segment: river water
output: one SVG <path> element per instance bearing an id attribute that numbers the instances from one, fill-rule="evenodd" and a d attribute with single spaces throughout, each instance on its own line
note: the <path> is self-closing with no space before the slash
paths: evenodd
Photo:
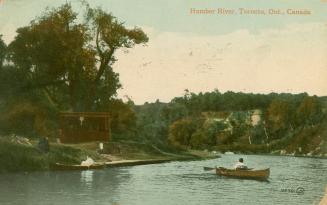
<path id="1" fill-rule="evenodd" d="M 91 171 L 78 171 L 42 172 L 7 174 L 0 175 L 0 205 L 7 205 L 116 205 L 198 205 L 202 204 L 209 205 L 225 204 L 250 205 L 262 204 L 267 205 L 279 204 L 292 205 L 308 205 L 317 204 L 323 195 L 327 180 L 327 159 L 322 159 L 249 155 L 223 155 L 222 158 L 200 161 L 175 162 L 160 164 L 108 169 Z M 203 166 L 218 166 L 231 167 L 237 159 L 242 156 L 249 167 L 262 168 L 270 167 L 271 171 L 269 182 L 264 182 L 248 180 L 233 179 L 217 176 L 212 172 L 203 170 Z"/>

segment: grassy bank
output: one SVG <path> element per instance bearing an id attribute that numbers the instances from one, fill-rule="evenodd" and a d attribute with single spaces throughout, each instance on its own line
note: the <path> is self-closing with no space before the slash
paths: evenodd
<path id="1" fill-rule="evenodd" d="M 39 151 L 37 147 L 35 142 L 26 143 L 16 139 L 10 138 L 0 138 L 0 173 L 5 172 L 30 171 L 45 170 L 49 170 L 49 165 L 58 162 L 68 164 L 78 164 L 85 159 L 87 155 L 95 159 L 99 159 L 100 157 L 96 152 L 89 150 L 81 149 L 63 145 L 55 144 L 51 144 L 49 153 L 45 154 Z"/>
<path id="2" fill-rule="evenodd" d="M 49 170 L 50 165 L 58 162 L 64 164 L 79 164 L 89 156 L 96 161 L 101 162 L 128 160 L 191 160 L 213 158 L 214 156 L 207 152 L 191 150 L 189 151 L 164 151 L 154 146 L 145 143 L 127 142 L 113 142 L 104 144 L 104 150 L 100 152 L 98 148 L 98 143 L 94 142 L 90 143 L 72 144 L 65 144 L 50 143 L 50 152 L 45 154 L 39 151 L 37 147 L 37 141 L 23 141 L 24 138 L 10 137 L 6 138 L 2 137 L 0 140 L 0 173 L 7 172 L 16 172 L 23 171 L 27 172 L 32 171 L 44 171 Z"/>
<path id="3" fill-rule="evenodd" d="M 202 151 L 188 150 L 178 150 L 174 149 L 160 148 L 151 144 L 137 142 L 129 141 L 122 142 L 112 142 L 104 144 L 104 148 L 103 153 L 111 155 L 119 159 L 134 160 L 162 159 L 180 160 L 187 159 L 204 159 L 214 157 L 210 153 Z M 81 145 L 76 145 L 79 146 Z"/>

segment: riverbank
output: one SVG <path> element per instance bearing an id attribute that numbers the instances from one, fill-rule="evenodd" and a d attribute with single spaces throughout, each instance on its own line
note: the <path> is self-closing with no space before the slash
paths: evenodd
<path id="1" fill-rule="evenodd" d="M 219 151 L 215 152 L 205 150 L 201 151 L 197 150 L 189 150 L 185 151 L 179 150 L 170 150 L 167 148 L 164 150 L 150 144 L 131 141 L 125 141 L 104 143 L 102 151 L 99 148 L 99 143 L 95 142 L 75 144 L 63 144 L 52 142 L 50 144 L 50 149 L 49 153 L 42 153 L 37 148 L 37 141 L 29 141 L 27 138 L 12 136 L 10 137 L 4 137 L 0 138 L 0 173 L 11 172 L 15 172 L 46 171 L 51 170 L 50 165 L 57 163 L 69 165 L 79 164 L 89 156 L 97 162 L 107 164 L 108 167 L 129 166 L 161 163 L 173 161 L 195 160 L 199 160 L 217 158 L 216 153 L 220 153 Z M 250 154 L 273 156 L 287 156 L 313 158 L 322 158 L 326 159 L 326 156 L 321 156 L 293 155 L 279 152 L 271 153 L 256 153 L 235 151 L 236 154 Z"/>
<path id="2" fill-rule="evenodd" d="M 326 205 L 327 203 L 327 188 L 326 188 L 324 197 L 322 198 L 319 204 L 320 205 Z"/>
<path id="3" fill-rule="evenodd" d="M 214 150 L 218 152 L 225 153 L 232 152 L 236 154 L 245 154 L 249 155 L 253 154 L 258 155 L 279 156 L 288 156 L 297 157 L 316 158 L 327 159 L 327 152 L 323 150 L 327 149 L 326 147 L 318 151 L 312 151 L 308 153 L 299 152 L 298 148 L 297 151 L 291 151 L 283 149 L 277 149 L 272 145 L 266 146 L 268 145 L 252 145 L 246 144 L 248 145 L 235 144 L 237 145 L 222 145 L 213 147 L 212 150 Z"/>
<path id="4" fill-rule="evenodd" d="M 157 164 L 175 161 L 190 161 L 210 159 L 219 158 L 222 156 L 218 155 L 206 152 L 207 151 L 190 150 L 187 155 L 174 155 L 176 156 L 172 157 L 169 155 L 165 157 L 161 158 L 153 159 L 153 157 L 148 159 L 138 160 L 116 160 L 109 162 L 105 162 L 106 166 L 109 167 L 118 167 L 133 166 L 142 165 L 153 164 Z"/>
<path id="5" fill-rule="evenodd" d="M 215 158 L 216 156 L 208 152 L 194 150 L 184 151 L 164 151 L 152 145 L 143 143 L 129 142 L 115 142 L 105 143 L 102 150 L 99 149 L 99 143 L 94 142 L 90 143 L 72 144 L 63 144 L 51 142 L 50 145 L 50 149 L 48 153 L 42 153 L 37 147 L 37 141 L 31 141 L 22 137 L 13 136 L 9 137 L 4 137 L 0 138 L 0 173 L 11 172 L 49 171 L 52 164 L 59 163 L 68 165 L 79 164 L 89 156 L 96 162 L 106 163 L 108 167 L 127 166 L 161 163 L 172 161 L 193 160 L 197 160 Z"/>
<path id="6" fill-rule="evenodd" d="M 142 165 L 153 164 L 157 164 L 169 162 L 173 161 L 174 160 L 166 159 L 159 159 L 153 160 L 149 159 L 151 160 L 124 160 L 108 162 L 104 163 L 106 164 L 106 167 L 120 167 L 133 166 Z"/>
<path id="7" fill-rule="evenodd" d="M 37 147 L 37 141 L 31 141 L 25 138 L 21 137 L 13 136 L 8 137 L 0 137 L 0 173 L 11 172 L 19 172 L 42 171 L 49 170 L 50 164 L 58 163 L 71 164 L 78 164 L 82 161 L 86 159 L 86 156 L 89 156 L 96 160 L 100 160 L 101 158 L 95 151 L 83 149 L 76 148 L 55 143 L 50 143 L 50 149 L 48 153 L 44 153 L 40 151 Z"/>
<path id="8" fill-rule="evenodd" d="M 287 154 L 271 153 L 254 153 L 244 152 L 246 153 L 240 152 L 226 152 L 222 154 L 230 154 L 247 155 L 256 155 L 269 156 L 273 156 L 288 157 L 292 157 L 305 158 L 322 159 L 327 159 L 327 156 L 323 155 L 305 155 L 291 154 Z"/>

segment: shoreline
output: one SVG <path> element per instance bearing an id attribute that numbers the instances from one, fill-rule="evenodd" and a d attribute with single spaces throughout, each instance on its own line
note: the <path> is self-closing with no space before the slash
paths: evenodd
<path id="1" fill-rule="evenodd" d="M 292 154 L 287 155 L 286 153 L 286 155 L 274 154 L 254 154 L 238 153 L 234 153 L 237 154 L 252 155 L 257 155 L 272 156 L 287 157 L 292 157 L 307 158 L 322 159 L 327 159 L 327 156 L 311 156 L 295 155 L 290 155 Z"/>
<path id="2" fill-rule="evenodd" d="M 165 159 L 132 159 L 134 160 L 126 159 L 113 161 L 109 162 L 105 162 L 106 168 L 126 167 L 131 166 L 145 165 L 156 164 L 166 163 L 178 161 L 190 161 L 205 160 L 216 159 L 222 157 L 222 155 L 226 155 L 224 154 L 215 156 L 203 158 L 191 157 L 185 158 Z M 246 155 L 257 155 L 270 156 L 289 157 L 297 157 L 306 158 L 323 159 L 327 159 L 327 157 L 315 156 L 308 156 L 294 155 L 296 156 L 290 155 L 285 155 L 267 154 L 243 154 Z M 243 155 L 241 153 L 234 153 L 239 155 Z"/>
<path id="3" fill-rule="evenodd" d="M 272 156 L 287 157 L 292 157 L 305 158 L 320 159 L 327 159 L 327 156 L 313 156 L 315 155 L 310 156 L 300 155 L 284 154 L 272 154 L 266 153 L 268 154 L 244 154 L 247 155 L 257 155 Z M 242 154 L 241 152 L 240 154 Z"/>
<path id="4" fill-rule="evenodd" d="M 112 161 L 97 161 L 94 163 L 98 165 L 102 165 L 103 166 L 98 166 L 91 168 L 93 167 L 90 168 L 86 166 L 82 166 L 77 164 L 73 165 L 69 165 L 65 166 L 64 164 L 60 164 L 60 166 L 64 166 L 67 168 L 61 169 L 63 168 L 58 169 L 58 167 L 54 165 L 55 166 L 50 166 L 48 170 L 43 170 L 48 172 L 57 171 L 76 171 L 76 170 L 80 171 L 89 170 L 102 169 L 106 169 L 122 167 L 126 167 L 137 166 L 146 165 L 159 164 L 172 162 L 185 161 L 196 161 L 212 159 L 216 158 L 220 158 L 222 156 L 218 156 L 212 157 L 214 156 L 210 157 L 201 158 L 197 157 L 188 157 L 176 158 L 164 159 L 166 158 L 158 159 L 123 159 Z"/>
<path id="5" fill-rule="evenodd" d="M 88 157 L 92 158 L 96 163 L 106 164 L 106 167 L 113 167 L 128 166 L 163 163 L 174 161 L 197 160 L 202 160 L 216 158 L 216 156 L 211 153 L 197 150 L 188 150 L 171 152 L 167 151 L 163 151 L 150 145 L 121 143 L 110 146 L 110 144 L 105 144 L 105 150 L 99 154 L 98 143 L 68 144 L 54 143 L 50 143 L 50 152 L 44 153 L 38 149 L 36 141 L 23 141 L 23 138 L 2 138 L 0 141 L 0 173 L 34 172 L 35 171 L 52 171 L 55 164 L 60 164 L 70 166 L 77 166 Z M 120 148 L 116 152 L 116 147 Z"/>
<path id="6" fill-rule="evenodd" d="M 122 167 L 137 166 L 144 165 L 159 164 L 172 162 L 183 161 L 197 161 L 215 159 L 222 157 L 222 155 L 216 155 L 218 156 L 205 157 L 201 158 L 197 157 L 192 157 L 170 158 L 154 159 L 148 158 L 150 159 L 122 159 L 111 161 L 110 161 L 101 162 L 105 164 L 105 168 L 113 168 Z M 297 157 L 306 158 L 323 159 L 327 159 L 326 157 L 314 156 L 297 156 L 289 155 L 259 154 L 243 154 L 244 155 L 257 155 L 267 156 L 288 157 Z M 243 153 L 236 153 L 234 154 L 241 155 Z M 55 171 L 50 169 L 49 169 L 48 171 Z"/>
<path id="7" fill-rule="evenodd" d="M 106 143 L 104 147 L 105 148 L 100 154 L 98 148 L 98 143 L 66 144 L 51 143 L 49 153 L 43 153 L 38 150 L 36 141 L 25 141 L 21 138 L 2 138 L 0 141 L 0 160 L 1 164 L 0 169 L 0 173 L 21 172 L 46 171 L 52 171 L 51 166 L 57 163 L 70 166 L 74 166 L 78 165 L 87 158 L 87 156 L 91 157 L 95 162 L 105 164 L 105 167 L 117 167 L 132 166 L 152 164 L 165 163 L 175 161 L 190 161 L 214 159 L 219 158 L 221 153 L 229 153 L 224 151 L 192 150 L 164 150 L 152 145 L 138 143 L 116 142 Z M 305 155 L 291 154 L 269 153 L 241 152 L 236 151 L 232 154 L 249 155 L 278 156 L 296 157 L 320 159 L 327 159 L 327 158 L 324 154 L 312 155 L 311 156 Z"/>
<path id="8" fill-rule="evenodd" d="M 309 156 L 305 155 L 287 154 L 283 154 L 269 153 L 246 153 L 236 152 L 232 152 L 234 153 L 230 155 L 236 154 L 239 155 L 255 155 L 272 156 L 289 157 L 293 157 L 306 158 L 323 159 L 327 159 L 327 156 L 323 156 L 313 155 Z M 226 155 L 223 153 L 219 153 L 219 151 L 217 152 L 221 155 Z"/>
<path id="9" fill-rule="evenodd" d="M 126 159 L 113 161 L 109 162 L 105 162 L 106 168 L 122 167 L 133 166 L 143 165 L 158 164 L 171 162 L 186 161 L 198 161 L 205 160 L 216 159 L 221 157 L 221 155 L 215 155 L 217 156 L 200 157 L 196 156 L 192 157 L 182 157 L 170 158 L 164 159 L 166 158 L 158 159 L 134 159 L 130 160 Z"/>
<path id="10" fill-rule="evenodd" d="M 175 161 L 177 160 L 163 159 L 152 159 L 154 160 L 148 159 L 150 160 L 123 160 L 108 162 L 105 163 L 107 169 L 108 168 L 123 167 L 134 166 L 141 165 L 158 164 L 170 162 Z"/>

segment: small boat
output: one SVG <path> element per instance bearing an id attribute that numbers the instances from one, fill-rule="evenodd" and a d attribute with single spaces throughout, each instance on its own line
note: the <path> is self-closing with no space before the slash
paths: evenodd
<path id="1" fill-rule="evenodd" d="M 106 167 L 107 166 L 103 163 L 95 163 L 91 165 L 88 166 L 84 165 L 68 165 L 59 163 L 55 163 L 55 164 L 50 165 L 50 169 L 53 170 L 63 170 L 61 171 L 70 170 L 85 170 L 98 169 L 102 169 Z"/>
<path id="2" fill-rule="evenodd" d="M 229 177 L 245 179 L 252 179 L 266 181 L 268 178 L 270 174 L 270 169 L 257 170 L 247 169 L 249 170 L 235 169 L 228 169 L 221 167 L 217 168 L 216 169 L 216 174 L 219 175 Z"/>

